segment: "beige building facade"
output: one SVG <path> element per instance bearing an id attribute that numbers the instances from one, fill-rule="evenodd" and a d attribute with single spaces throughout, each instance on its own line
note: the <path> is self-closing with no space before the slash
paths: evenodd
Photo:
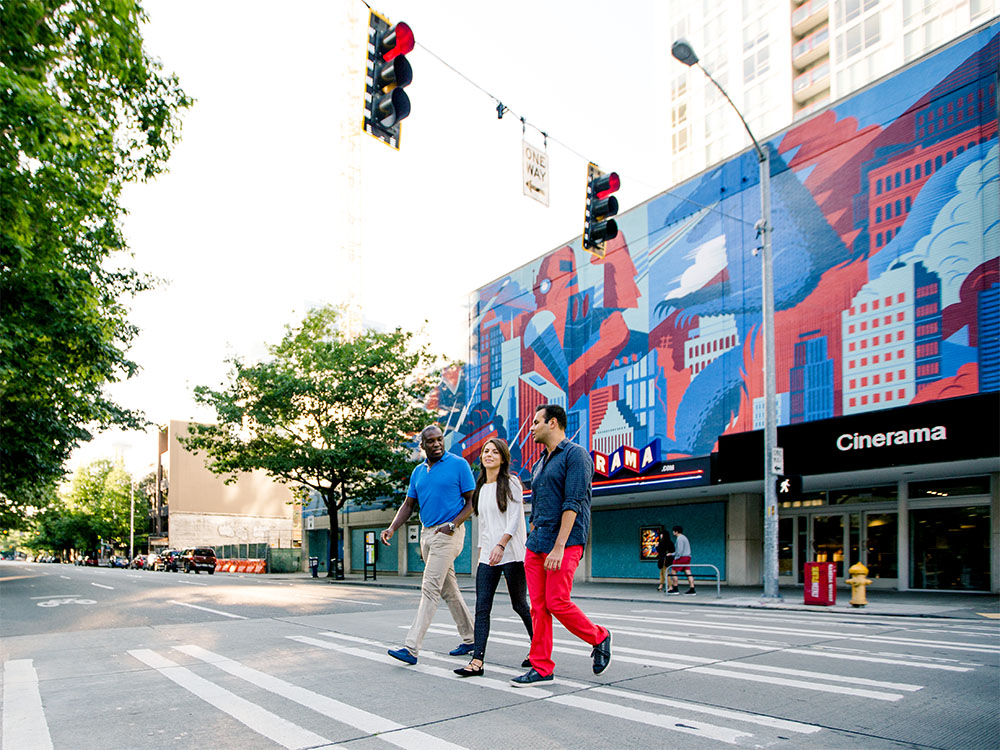
<path id="1" fill-rule="evenodd" d="M 191 422 L 172 420 L 160 432 L 157 474 L 158 480 L 159 516 L 165 519 L 165 546 L 180 548 L 191 546 L 262 545 L 287 548 L 300 545 L 302 537 L 300 506 L 296 504 L 292 489 L 271 479 L 263 471 L 241 474 L 236 482 L 226 485 L 225 477 L 212 473 L 206 466 L 207 454 L 194 454 L 180 443 L 178 438 L 187 436 Z"/>

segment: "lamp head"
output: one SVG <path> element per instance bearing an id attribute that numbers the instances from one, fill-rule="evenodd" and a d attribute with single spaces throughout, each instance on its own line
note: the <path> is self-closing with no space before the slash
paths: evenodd
<path id="1" fill-rule="evenodd" d="M 682 63 L 690 67 L 698 63 L 699 59 L 690 43 L 683 39 L 678 39 L 672 44 L 671 52 L 673 57 Z"/>

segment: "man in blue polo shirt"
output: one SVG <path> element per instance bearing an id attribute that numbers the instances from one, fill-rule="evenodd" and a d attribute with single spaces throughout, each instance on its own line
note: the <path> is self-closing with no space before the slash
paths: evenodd
<path id="1" fill-rule="evenodd" d="M 421 446 L 427 459 L 413 470 L 406 498 L 389 527 L 381 532 L 381 541 L 388 546 L 396 530 L 404 524 L 418 504 L 422 527 L 420 536 L 421 552 L 425 564 L 422 581 L 420 605 L 402 648 L 388 650 L 389 655 L 407 664 L 416 664 L 420 645 L 431 623 L 440 599 L 444 597 L 463 642 L 450 652 L 453 656 L 472 653 L 474 646 L 474 626 L 472 616 L 461 595 L 455 575 L 454 561 L 464 547 L 464 529 L 460 525 L 472 515 L 472 498 L 475 482 L 469 464 L 462 458 L 445 451 L 443 431 L 436 425 L 430 425 L 421 432 Z"/>

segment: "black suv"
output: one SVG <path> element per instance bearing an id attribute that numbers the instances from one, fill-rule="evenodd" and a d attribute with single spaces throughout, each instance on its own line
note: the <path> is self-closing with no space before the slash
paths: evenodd
<path id="1" fill-rule="evenodd" d="M 210 574 L 214 574 L 217 561 L 216 554 L 212 548 L 187 548 L 180 554 L 179 563 L 187 574 L 193 570 L 196 573 L 205 570 Z"/>

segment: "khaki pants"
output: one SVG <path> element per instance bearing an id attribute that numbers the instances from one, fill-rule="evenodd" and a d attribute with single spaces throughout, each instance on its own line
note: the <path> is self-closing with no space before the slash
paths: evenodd
<path id="1" fill-rule="evenodd" d="M 440 599 L 443 597 L 456 624 L 462 641 L 468 644 L 474 643 L 474 624 L 471 614 L 460 593 L 454 569 L 454 561 L 464 548 L 464 526 L 458 526 L 453 534 L 435 533 L 433 528 L 422 527 L 420 540 L 422 556 L 425 564 L 421 588 L 421 599 L 416 615 L 403 644 L 413 655 L 417 655 L 423 639 L 432 621 Z"/>

